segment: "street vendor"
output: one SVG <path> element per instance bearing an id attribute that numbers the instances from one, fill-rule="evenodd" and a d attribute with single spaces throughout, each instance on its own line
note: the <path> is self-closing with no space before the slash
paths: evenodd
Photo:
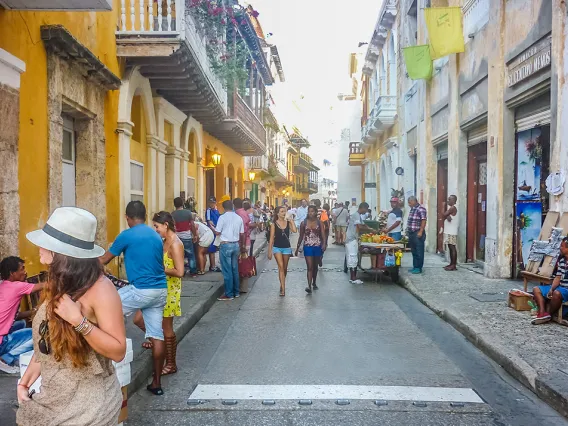
<path id="1" fill-rule="evenodd" d="M 532 320 L 532 324 L 542 324 L 551 321 L 551 314 L 557 313 L 564 302 L 568 302 L 568 237 L 564 237 L 560 246 L 560 256 L 557 265 L 557 271 L 554 279 L 552 285 L 544 285 L 538 286 L 533 289 L 534 298 L 538 306 L 538 315 Z"/>
<path id="2" fill-rule="evenodd" d="M 367 211 L 369 206 L 366 202 L 361 202 L 357 211 L 350 215 L 346 236 L 345 244 L 346 256 L 346 264 L 350 271 L 350 283 L 355 284 L 363 284 L 363 281 L 357 279 L 358 251 L 358 237 L 360 232 L 368 231 L 373 233 L 373 229 L 362 223 L 361 219 L 361 215 Z"/>
<path id="3" fill-rule="evenodd" d="M 399 198 L 393 196 L 390 201 L 391 206 L 391 210 L 388 214 L 387 223 L 385 229 L 382 231 L 385 233 L 396 241 L 400 241 L 402 238 L 402 225 L 403 215 L 402 211 L 399 206 Z"/>

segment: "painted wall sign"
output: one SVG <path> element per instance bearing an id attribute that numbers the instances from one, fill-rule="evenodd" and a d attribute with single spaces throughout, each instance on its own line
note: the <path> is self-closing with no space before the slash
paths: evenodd
<path id="1" fill-rule="evenodd" d="M 507 66 L 507 85 L 510 87 L 528 78 L 539 71 L 549 67 L 551 63 L 551 37 L 546 37 L 525 51 Z"/>

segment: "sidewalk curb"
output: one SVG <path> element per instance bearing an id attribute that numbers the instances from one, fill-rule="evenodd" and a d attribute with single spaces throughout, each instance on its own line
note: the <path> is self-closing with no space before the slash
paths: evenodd
<path id="1" fill-rule="evenodd" d="M 424 298 L 406 275 L 401 275 L 399 283 L 423 304 L 445 321 L 451 325 L 479 349 L 501 366 L 506 371 L 525 386 L 531 390 L 541 399 L 565 417 L 568 417 L 568 395 L 559 392 L 549 378 L 539 375 L 535 369 L 522 359 L 514 354 L 508 354 L 500 347 L 490 342 L 487 338 L 470 327 L 460 319 L 451 311 L 440 309 Z"/>
<path id="2" fill-rule="evenodd" d="M 184 321 L 175 325 L 174 330 L 179 343 L 184 338 L 199 321 L 211 308 L 219 296 L 223 293 L 224 289 L 223 280 L 219 282 L 212 282 L 212 287 L 201 301 L 192 307 L 189 313 L 184 316 Z M 128 386 L 128 397 L 132 396 L 138 390 L 146 384 L 148 378 L 152 373 L 153 368 L 152 363 L 151 351 L 144 351 L 138 358 L 133 361 L 132 366 L 131 382 Z M 266 240 L 253 250 L 253 256 L 258 256 L 261 251 L 267 246 Z"/>

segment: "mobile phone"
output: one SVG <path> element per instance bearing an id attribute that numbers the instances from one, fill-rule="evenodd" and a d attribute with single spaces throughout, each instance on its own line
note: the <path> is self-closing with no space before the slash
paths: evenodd
<path id="1" fill-rule="evenodd" d="M 36 392 L 35 389 L 33 389 L 29 392 L 28 396 L 31 400 L 32 397 L 35 393 Z"/>

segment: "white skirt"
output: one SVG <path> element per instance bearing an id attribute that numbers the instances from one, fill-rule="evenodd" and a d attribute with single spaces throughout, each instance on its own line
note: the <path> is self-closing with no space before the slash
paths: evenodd
<path id="1" fill-rule="evenodd" d="M 213 232 L 207 232 L 201 239 L 200 237 L 199 243 L 198 243 L 200 247 L 209 247 L 213 242 L 215 238 L 213 234 Z"/>
<path id="2" fill-rule="evenodd" d="M 349 242 L 345 243 L 346 255 L 346 259 L 347 267 L 350 268 L 356 268 L 358 264 L 358 240 L 354 240 Z"/>

